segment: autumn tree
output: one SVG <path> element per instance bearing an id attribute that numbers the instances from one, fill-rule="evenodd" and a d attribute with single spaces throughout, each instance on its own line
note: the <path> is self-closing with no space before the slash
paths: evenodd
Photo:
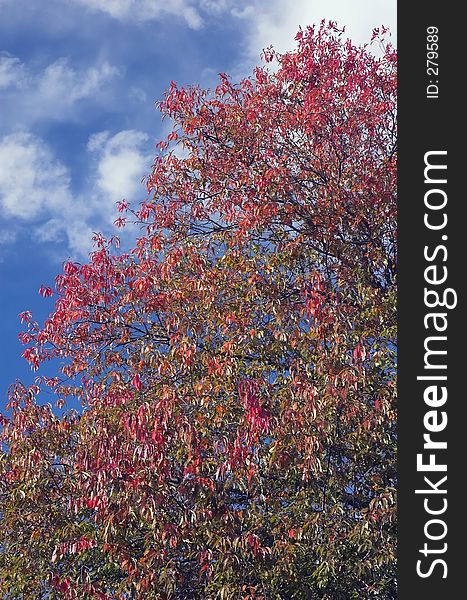
<path id="1" fill-rule="evenodd" d="M 120 202 L 118 227 L 128 219 L 141 224 L 141 235 L 129 253 L 116 249 L 117 242 L 99 237 L 87 264 L 67 262 L 52 288 L 42 287 L 42 294 L 56 297 L 51 316 L 40 326 L 28 312 L 22 313 L 24 355 L 38 375 L 32 387 L 17 383 L 10 388 L 9 413 L 1 417 L 0 494 L 0 588 L 4 599 L 130 599 L 395 599 L 395 347 L 396 81 L 395 50 L 384 42 L 385 31 L 375 31 L 372 42 L 380 44 L 380 53 L 352 45 L 332 23 L 298 32 L 296 50 L 280 55 L 270 48 L 264 52 L 265 64 L 236 85 L 224 74 L 214 92 L 172 84 L 158 108 L 174 125 L 166 140 L 162 141 L 147 181 L 148 199 L 136 208 Z M 53 407 L 79 401 L 82 410 L 61 412 Z M 41 364 L 57 365 L 57 377 L 41 375 Z"/>

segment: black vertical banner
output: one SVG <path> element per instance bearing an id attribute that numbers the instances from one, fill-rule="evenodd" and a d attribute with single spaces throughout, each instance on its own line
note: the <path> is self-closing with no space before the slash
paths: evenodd
<path id="1" fill-rule="evenodd" d="M 465 259 L 463 224 L 467 214 L 467 199 L 461 181 L 467 171 L 464 93 L 465 85 L 464 51 L 465 26 L 454 3 L 426 1 L 418 4 L 398 2 L 399 106 L 398 201 L 399 260 L 398 265 L 399 362 L 398 367 L 398 456 L 399 473 L 398 496 L 398 597 L 402 600 L 467 598 L 463 548 L 467 537 L 466 485 L 467 427 L 464 407 L 467 402 L 464 386 L 467 370 L 464 349 L 467 331 L 465 315 Z"/>

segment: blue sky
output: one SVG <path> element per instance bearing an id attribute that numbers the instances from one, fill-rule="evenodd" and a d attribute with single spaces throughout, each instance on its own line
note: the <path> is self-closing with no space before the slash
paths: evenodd
<path id="1" fill-rule="evenodd" d="M 157 141 L 168 132 L 154 105 L 172 80 L 180 84 L 216 85 L 218 72 L 227 72 L 237 79 L 250 73 L 262 49 L 272 43 L 280 52 L 292 48 L 297 27 L 319 22 L 323 18 L 336 20 L 354 42 L 368 42 L 373 27 L 383 24 L 391 28 L 395 44 L 396 0 L 173 0 L 0 0 L 0 309 L 0 408 L 4 405 L 6 389 L 17 377 L 29 384 L 33 377 L 20 355 L 18 312 L 29 309 L 39 322 L 49 314 L 53 304 L 37 295 L 41 283 L 50 285 L 67 257 L 84 262 L 90 249 L 92 231 L 114 232 L 115 203 L 123 198 L 135 203 L 144 199 L 145 190 L 140 181 L 149 170 Z"/>

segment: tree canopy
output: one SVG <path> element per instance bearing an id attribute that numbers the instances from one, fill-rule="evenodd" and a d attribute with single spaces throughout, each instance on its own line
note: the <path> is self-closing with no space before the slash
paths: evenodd
<path id="1" fill-rule="evenodd" d="M 158 108 L 172 124 L 170 135 L 158 144 L 153 167 L 146 180 L 148 197 L 138 208 L 121 201 L 117 227 L 129 220 L 140 223 L 140 236 L 131 251 L 118 250 L 118 240 L 95 236 L 95 248 L 86 264 L 67 261 L 53 288 L 42 287 L 42 295 L 55 297 L 54 309 L 42 326 L 28 312 L 22 313 L 24 356 L 38 373 L 33 386 L 16 383 L 10 389 L 8 413 L 0 416 L 0 587 L 3 599 L 329 599 L 395 599 L 395 525 L 396 444 L 395 415 L 396 287 L 396 52 L 376 30 L 372 42 L 381 44 L 381 55 L 346 41 L 333 23 L 299 30 L 296 49 L 281 55 L 269 48 L 264 51 L 265 63 L 237 85 L 224 73 L 216 90 L 171 85 Z M 40 369 L 47 360 L 58 367 L 56 377 L 46 377 Z M 80 402 L 81 410 L 57 410 L 71 402 Z"/>

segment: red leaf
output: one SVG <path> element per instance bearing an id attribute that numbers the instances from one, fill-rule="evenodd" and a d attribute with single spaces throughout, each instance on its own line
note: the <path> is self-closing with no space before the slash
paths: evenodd
<path id="1" fill-rule="evenodd" d="M 135 374 L 132 380 L 132 385 L 139 391 L 141 391 L 142 387 L 142 383 L 139 374 Z"/>

